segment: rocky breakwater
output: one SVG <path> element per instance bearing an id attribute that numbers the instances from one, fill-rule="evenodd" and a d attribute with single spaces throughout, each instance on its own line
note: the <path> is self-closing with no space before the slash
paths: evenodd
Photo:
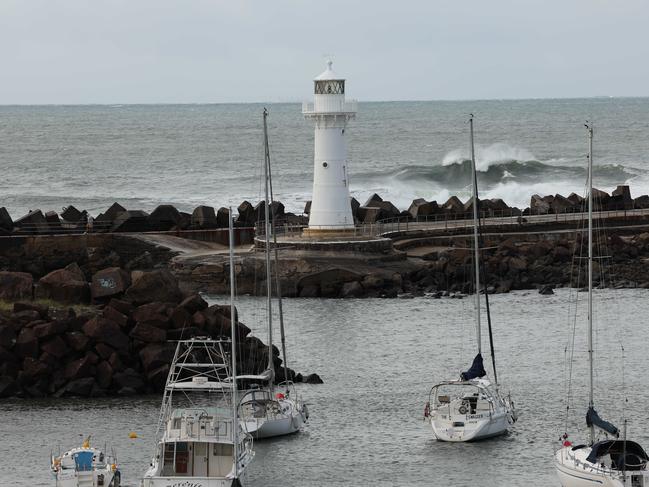
<path id="1" fill-rule="evenodd" d="M 210 305 L 198 295 L 183 296 L 173 275 L 167 270 L 129 273 L 119 268 L 109 268 L 98 271 L 89 283 L 74 266 L 52 272 L 34 283 L 30 274 L 15 272 L 0 272 L 0 297 L 4 306 L 0 313 L 0 397 L 86 396 L 127 395 L 161 391 L 165 383 L 175 348 L 174 340 L 199 336 L 229 339 L 233 325 L 239 338 L 238 368 L 245 374 L 261 374 L 268 362 L 268 348 L 260 339 L 250 334 L 250 329 L 238 320 L 233 324 L 230 319 L 230 306 Z M 284 380 L 284 371 L 277 347 L 272 350 L 277 380 Z M 288 379 L 317 383 L 321 380 L 314 374 L 304 377 L 288 369 Z"/>
<path id="2" fill-rule="evenodd" d="M 517 289 L 537 289 L 546 291 L 554 287 L 583 287 L 587 275 L 586 260 L 579 257 L 587 255 L 585 232 L 555 234 L 552 239 L 542 235 L 529 236 L 525 234 L 507 237 L 495 235 L 487 236 L 482 254 L 487 283 L 482 283 L 489 293 L 499 293 Z M 414 295 L 431 293 L 438 297 L 449 292 L 472 293 L 473 263 L 470 236 L 462 239 L 454 239 L 449 247 L 448 238 L 438 239 L 439 246 L 420 256 L 426 264 L 420 269 L 403 277 L 403 291 Z M 649 233 L 634 234 L 630 231 L 598 236 L 594 243 L 597 259 L 593 265 L 595 285 L 604 287 L 649 288 Z"/>

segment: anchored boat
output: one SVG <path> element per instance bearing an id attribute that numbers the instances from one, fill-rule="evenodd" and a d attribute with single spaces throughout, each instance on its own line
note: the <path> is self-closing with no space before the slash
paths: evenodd
<path id="1" fill-rule="evenodd" d="M 511 424 L 518 420 L 511 397 L 501 395 L 498 384 L 488 295 L 485 288 L 484 295 L 488 325 L 491 354 L 494 377 L 494 384 L 487 379 L 482 357 L 480 275 L 482 270 L 480 263 L 480 235 L 479 204 L 473 133 L 473 115 L 470 119 L 470 144 L 473 180 L 474 254 L 474 271 L 477 344 L 478 351 L 469 370 L 461 374 L 459 379 L 440 382 L 432 387 L 424 411 L 424 416 L 429 420 L 435 437 L 440 441 L 459 442 L 473 441 L 500 435 L 506 432 Z"/>
<path id="2" fill-rule="evenodd" d="M 623 437 L 619 440 L 620 432 L 615 425 L 601 418 L 595 409 L 594 392 L 593 295 L 593 190 L 592 179 L 593 167 L 592 156 L 593 126 L 587 123 L 589 148 L 588 157 L 588 330 L 587 334 L 589 374 L 589 403 L 586 415 L 586 424 L 589 429 L 589 438 L 586 444 L 573 445 L 566 432 L 561 436 L 562 446 L 555 454 L 554 463 L 562 487 L 586 487 L 591 486 L 614 487 L 649 487 L 648 455 L 639 444 L 626 438 L 626 419 L 624 423 Z M 604 433 L 604 438 L 596 438 L 596 432 Z"/>
<path id="3" fill-rule="evenodd" d="M 276 274 L 275 281 L 278 307 L 285 380 L 279 384 L 275 384 L 273 345 L 272 298 L 273 277 L 271 270 L 271 253 L 270 235 L 274 240 L 274 255 L 276 270 L 279 264 L 276 233 L 274 227 L 274 220 L 270 214 L 269 208 L 273 206 L 272 185 L 267 125 L 268 111 L 264 109 L 263 118 L 265 159 L 264 164 L 265 192 L 265 254 L 267 297 L 268 365 L 263 374 L 238 377 L 252 385 L 243 395 L 240 402 L 240 414 L 244 429 L 258 439 L 287 435 L 300 431 L 308 418 L 308 411 L 306 405 L 300 401 L 295 385 L 288 379 L 288 372 L 280 281 Z"/>
<path id="4" fill-rule="evenodd" d="M 178 342 L 165 387 L 158 425 L 158 441 L 152 461 L 141 483 L 141 487 L 241 487 L 244 482 L 246 469 L 254 457 L 252 437 L 242 429 L 238 413 L 237 348 L 237 332 L 234 296 L 234 243 L 232 213 L 230 209 L 229 228 L 231 300 L 231 340 L 218 340 L 205 337 L 198 337 Z"/>
<path id="5" fill-rule="evenodd" d="M 90 446 L 90 438 L 86 438 L 81 447 L 74 448 L 59 455 L 51 457 L 51 470 L 56 482 L 56 487 L 120 487 L 120 472 L 117 467 L 115 455 L 106 455 L 102 450 Z"/>

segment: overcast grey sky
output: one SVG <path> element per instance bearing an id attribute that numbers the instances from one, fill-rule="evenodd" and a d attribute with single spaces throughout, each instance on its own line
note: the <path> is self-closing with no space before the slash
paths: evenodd
<path id="1" fill-rule="evenodd" d="M 400 1 L 306 0 L 0 0 L 0 104 L 297 101 L 310 97 L 312 78 L 324 69 L 324 55 L 333 55 L 335 70 L 348 79 L 348 94 L 362 100 L 402 100 L 612 96 L 649 96 L 649 0 L 404 0 Z"/>

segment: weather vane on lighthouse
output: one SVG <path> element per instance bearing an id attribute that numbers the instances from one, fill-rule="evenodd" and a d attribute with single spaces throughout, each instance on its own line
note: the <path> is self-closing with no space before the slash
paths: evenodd
<path id="1" fill-rule="evenodd" d="M 332 71 L 332 61 L 328 60 L 326 70 L 314 79 L 314 103 L 303 103 L 304 118 L 315 121 L 314 167 L 313 193 L 309 216 L 309 225 L 305 233 L 312 234 L 344 232 L 354 229 L 354 221 L 350 202 L 345 131 L 348 121 L 355 117 L 357 105 L 355 100 L 345 101 L 345 80 Z"/>

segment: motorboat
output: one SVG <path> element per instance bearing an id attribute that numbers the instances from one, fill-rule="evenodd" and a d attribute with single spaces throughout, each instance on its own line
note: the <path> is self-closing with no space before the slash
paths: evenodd
<path id="1" fill-rule="evenodd" d="M 102 450 L 90 445 L 90 436 L 80 446 L 58 455 L 52 455 L 51 462 L 51 471 L 56 483 L 56 487 L 120 487 L 121 476 L 116 461 L 115 455 L 107 455 Z"/>

